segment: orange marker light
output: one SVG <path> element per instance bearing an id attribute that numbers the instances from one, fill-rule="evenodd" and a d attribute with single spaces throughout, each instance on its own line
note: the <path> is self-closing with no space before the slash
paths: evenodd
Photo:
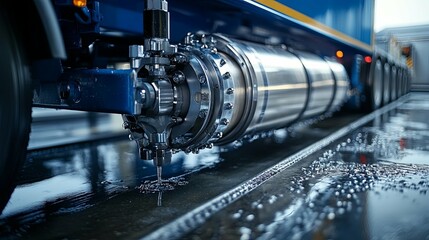
<path id="1" fill-rule="evenodd" d="M 364 61 L 367 63 L 371 63 L 372 61 L 372 60 L 371 56 L 365 56 Z"/>
<path id="2" fill-rule="evenodd" d="M 87 4 L 87 0 L 73 0 L 73 5 L 77 7 L 85 7 Z"/>
<path id="3" fill-rule="evenodd" d="M 341 50 L 337 50 L 339 51 L 336 51 L 336 57 L 340 59 L 343 58 L 344 54 Z"/>

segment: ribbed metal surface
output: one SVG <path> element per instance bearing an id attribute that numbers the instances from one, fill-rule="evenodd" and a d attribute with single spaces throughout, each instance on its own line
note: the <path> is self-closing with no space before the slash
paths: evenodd
<path id="1" fill-rule="evenodd" d="M 300 52 L 298 55 L 304 66 L 307 72 L 309 78 L 310 84 L 310 94 L 308 103 L 307 107 L 303 116 L 304 118 L 313 117 L 317 116 L 324 113 L 329 109 L 330 103 L 334 97 L 335 81 L 332 72 L 328 63 L 319 57 L 315 55 L 309 53 Z"/>

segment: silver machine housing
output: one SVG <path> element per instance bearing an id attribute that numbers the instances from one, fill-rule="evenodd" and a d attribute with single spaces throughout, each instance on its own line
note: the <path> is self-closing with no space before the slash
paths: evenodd
<path id="1" fill-rule="evenodd" d="M 349 86 L 348 76 L 343 66 L 331 59 L 325 59 L 310 53 L 289 51 L 281 47 L 268 46 L 236 40 L 217 34 L 189 34 L 183 44 L 179 45 L 171 63 L 165 70 L 165 76 L 152 80 L 142 79 L 143 85 L 147 84 L 144 100 L 150 104 L 142 105 L 147 109 L 151 109 L 156 102 L 160 109 L 156 114 L 148 115 L 143 110 L 141 115 L 131 116 L 123 116 L 127 125 L 139 125 L 143 132 L 133 131 L 133 139 L 137 141 L 143 153 L 141 158 L 150 158 L 146 151 L 154 151 L 153 142 L 163 142 L 166 146 L 163 154 L 170 154 L 169 150 L 183 150 L 187 152 L 197 152 L 201 149 L 215 145 L 222 145 L 271 130 L 287 127 L 296 122 L 319 117 L 339 109 L 346 99 Z M 149 129 L 158 129 L 150 124 L 163 122 L 166 116 L 169 121 L 165 128 L 153 134 Z"/>
<path id="2" fill-rule="evenodd" d="M 189 33 L 179 45 L 169 45 L 169 26 L 162 27 L 160 32 L 151 32 L 145 39 L 145 46 L 130 45 L 131 66 L 134 70 L 135 80 L 136 115 L 123 115 L 124 125 L 130 132 L 131 138 L 139 144 L 141 159 L 153 159 L 156 166 L 161 166 L 169 162 L 174 151 L 194 152 L 217 145 L 224 145 L 241 139 L 245 139 L 277 129 L 284 128 L 300 121 L 315 119 L 338 110 L 347 99 L 349 84 L 348 76 L 343 66 L 334 59 L 323 58 L 315 54 L 293 50 L 280 46 L 271 46 L 234 39 L 221 34 Z M 158 4 L 148 4 L 151 10 L 166 18 L 165 23 L 169 24 L 167 1 L 158 1 Z"/>

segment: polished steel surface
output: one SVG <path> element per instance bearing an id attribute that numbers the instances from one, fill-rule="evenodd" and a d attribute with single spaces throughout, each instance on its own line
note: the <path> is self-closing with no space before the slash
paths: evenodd
<path id="1" fill-rule="evenodd" d="M 333 112 L 338 110 L 343 104 L 347 99 L 347 95 L 349 90 L 350 84 L 349 78 L 345 69 L 343 65 L 335 61 L 328 59 L 327 58 L 327 63 L 328 63 L 335 78 L 335 91 L 334 89 L 335 94 L 334 98 L 332 101 L 330 108 L 327 112 Z"/>
<path id="2" fill-rule="evenodd" d="M 256 109 L 251 122 L 246 132 L 259 132 L 284 127 L 288 125 L 293 121 L 297 120 L 305 106 L 308 95 L 308 84 L 304 69 L 301 63 L 297 57 L 283 49 L 249 43 L 238 42 L 237 45 L 242 51 L 252 66 L 256 79 L 254 79 L 255 86 L 257 93 Z"/>
<path id="3" fill-rule="evenodd" d="M 309 78 L 310 86 L 310 94 L 307 106 L 302 118 L 318 117 L 320 115 L 325 113 L 330 108 L 330 104 L 334 96 L 335 81 L 332 72 L 328 63 L 316 55 L 302 52 L 300 52 L 297 54 L 300 59 L 306 70 Z"/>

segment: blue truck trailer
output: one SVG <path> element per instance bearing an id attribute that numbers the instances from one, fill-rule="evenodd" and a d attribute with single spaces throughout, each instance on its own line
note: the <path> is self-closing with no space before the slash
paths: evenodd
<path id="1" fill-rule="evenodd" d="M 226 146 L 237 141 L 241 142 L 270 135 L 274 130 L 289 127 L 297 123 L 309 123 L 320 120 L 341 109 L 353 111 L 372 111 L 395 100 L 409 91 L 410 75 L 408 68 L 382 51 L 375 49 L 373 41 L 374 1 L 368 0 L 341 1 L 291 0 L 205 0 L 201 1 L 179 0 L 120 0 L 33 0 L 21 3 L 1 1 L 0 16 L 1 54 L 0 71 L 3 86 L 0 90 L 0 114 L 2 142 L 0 146 L 0 208 L 5 206 L 14 188 L 13 180 L 23 162 L 30 132 L 32 107 L 41 107 L 121 114 L 131 139 L 137 143 L 141 159 L 152 160 L 159 169 L 170 162 L 172 154 L 178 151 L 197 153 L 202 149 L 218 145 Z"/>

